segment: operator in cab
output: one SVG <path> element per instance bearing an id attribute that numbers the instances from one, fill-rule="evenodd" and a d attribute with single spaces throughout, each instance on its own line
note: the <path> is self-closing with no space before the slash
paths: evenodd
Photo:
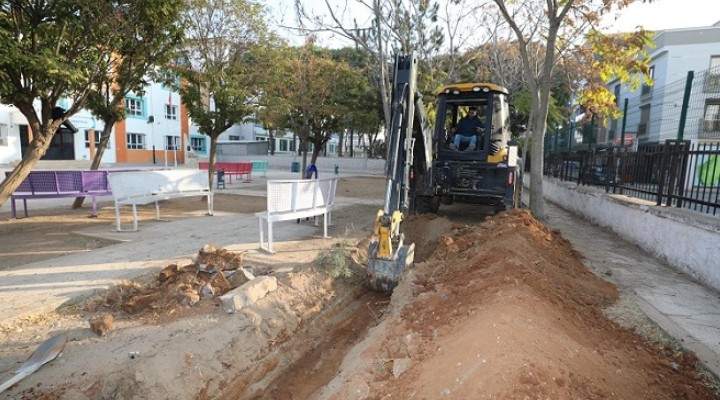
<path id="1" fill-rule="evenodd" d="M 484 126 L 477 114 L 477 108 L 474 106 L 470 106 L 466 115 L 458 121 L 458 124 L 451 130 L 454 135 L 453 141 L 448 146 L 454 151 L 459 151 L 463 145 L 467 145 L 464 151 L 472 151 L 476 149 L 479 135 L 481 135 L 484 130 Z"/>

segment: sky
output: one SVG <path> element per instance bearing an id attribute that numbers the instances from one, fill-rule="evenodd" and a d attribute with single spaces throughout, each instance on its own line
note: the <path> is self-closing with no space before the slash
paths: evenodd
<path id="1" fill-rule="evenodd" d="M 631 31 L 642 25 L 647 30 L 656 30 L 696 27 L 709 26 L 720 21 L 720 0 L 655 0 L 651 3 L 644 3 L 640 0 L 636 0 L 636 2 L 620 11 L 606 15 L 603 25 L 611 32 Z M 274 25 L 296 26 L 294 0 L 266 0 L 265 4 L 271 9 L 270 15 Z M 287 38 L 292 44 L 299 45 L 304 41 L 297 33 L 289 33 L 286 29 L 278 28 L 278 33 Z M 325 10 L 324 0 L 301 0 L 302 4 L 320 11 Z M 337 46 L 337 40 L 321 38 L 321 45 Z M 338 6 L 345 4 L 345 0 L 328 0 L 332 4 Z M 440 3 L 450 0 L 436 0 Z M 356 0 L 347 0 L 350 4 Z"/>
<path id="2" fill-rule="evenodd" d="M 616 20 L 614 15 L 608 15 L 604 22 L 608 26 L 613 26 L 609 29 L 614 32 L 630 31 L 641 25 L 648 30 L 656 30 L 709 26 L 720 21 L 720 1 L 716 0 L 656 0 L 652 3 L 643 3 L 639 0 L 621 11 L 619 16 Z"/>

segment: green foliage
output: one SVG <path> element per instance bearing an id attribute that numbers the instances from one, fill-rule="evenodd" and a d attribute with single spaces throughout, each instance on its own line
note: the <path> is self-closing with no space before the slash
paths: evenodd
<path id="1" fill-rule="evenodd" d="M 368 129 L 378 121 L 375 104 L 377 98 L 362 70 L 351 67 L 348 63 L 332 57 L 331 53 L 315 47 L 311 39 L 301 49 L 286 49 L 287 56 L 279 63 L 278 75 L 281 79 L 276 80 L 265 95 L 265 103 L 271 106 L 262 113 L 277 127 L 290 130 L 297 134 L 301 142 L 300 149 L 305 149 L 308 143 L 313 144 L 312 163 L 316 161 L 318 154 L 333 134 L 347 127 L 358 129 Z"/>
<path id="2" fill-rule="evenodd" d="M 84 102 L 89 87 L 100 71 L 107 69 L 111 60 L 110 52 L 119 34 L 112 30 L 114 5 L 112 1 L 70 0 L 60 0 L 52 2 L 19 1 L 0 6 L 0 96 L 4 102 L 31 107 L 23 111 L 31 114 L 32 102 L 39 98 L 45 107 L 53 107 L 60 97 L 69 96 L 76 103 Z M 30 120 L 37 119 L 38 128 L 40 124 L 38 116 L 26 115 Z M 75 106 L 73 112 L 81 107 Z"/>
<path id="3" fill-rule="evenodd" d="M 617 101 L 613 93 L 607 88 L 606 83 L 612 79 L 618 79 L 621 83 L 629 84 L 632 91 L 636 90 L 642 82 L 650 86 L 654 83 L 648 74 L 650 60 L 648 50 L 654 46 L 651 39 L 654 33 L 641 29 L 635 32 L 611 35 L 605 35 L 595 31 L 591 32 L 587 37 L 589 46 L 584 49 L 584 60 L 590 60 L 591 66 L 586 72 L 585 78 L 586 82 L 577 102 L 586 108 L 586 118 L 592 115 L 607 116 L 614 119 L 620 117 L 621 113 L 617 106 Z"/>
<path id="4" fill-rule="evenodd" d="M 179 92 L 192 120 L 198 127 L 200 132 L 212 138 L 211 147 L 218 136 L 234 125 L 240 123 L 255 112 L 258 95 L 262 90 L 269 67 L 266 55 L 274 39 L 268 32 L 260 5 L 250 0 L 187 0 L 188 8 L 183 16 L 182 23 L 186 30 L 186 40 L 177 63 L 171 69 L 169 83 Z M 180 84 L 175 83 L 174 76 L 180 76 Z"/>
<path id="5" fill-rule="evenodd" d="M 352 264 L 349 256 L 343 247 L 337 247 L 335 248 L 321 252 L 315 262 L 319 267 L 328 272 L 329 275 L 334 279 L 342 278 L 346 279 L 350 279 L 354 277 L 355 273 L 351 267 Z"/>
<path id="6" fill-rule="evenodd" d="M 184 0 L 134 0 L 118 5 L 113 16 L 116 30 L 122 33 L 114 44 L 112 67 L 99 77 L 89 95 L 86 107 L 107 126 L 125 118 L 124 99 L 130 91 L 141 96 L 150 78 L 158 78 L 156 72 L 158 68 L 166 66 L 174 57 L 177 47 L 182 42 L 183 30 L 179 22 L 180 15 L 184 6 Z M 97 152 L 96 158 L 103 153 Z"/>
<path id="7" fill-rule="evenodd" d="M 527 126 L 531 108 L 532 99 L 529 92 L 526 89 L 513 96 L 513 104 L 516 108 L 518 115 L 516 122 L 517 125 L 522 125 Z M 553 95 L 551 95 L 549 104 L 547 123 L 548 126 L 556 126 L 566 119 L 565 118 L 562 111 Z"/>

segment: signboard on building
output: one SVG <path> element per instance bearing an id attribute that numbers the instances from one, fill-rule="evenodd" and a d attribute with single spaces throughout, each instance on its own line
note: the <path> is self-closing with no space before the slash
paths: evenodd
<path id="1" fill-rule="evenodd" d="M 637 151 L 638 147 L 637 133 L 625 133 L 624 138 L 624 142 L 625 140 L 624 146 L 630 151 Z M 621 137 L 618 135 L 615 139 L 615 146 L 621 146 Z"/>

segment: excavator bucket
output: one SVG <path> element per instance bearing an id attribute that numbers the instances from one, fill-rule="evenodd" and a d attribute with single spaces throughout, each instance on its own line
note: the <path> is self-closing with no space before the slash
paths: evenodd
<path id="1" fill-rule="evenodd" d="M 377 258 L 378 242 L 372 242 L 370 246 L 368 254 L 368 263 L 367 272 L 368 284 L 371 289 L 378 292 L 391 292 L 397 285 L 405 269 L 411 266 L 414 260 L 414 255 L 415 243 L 407 245 L 400 246 L 390 259 L 385 259 Z"/>

